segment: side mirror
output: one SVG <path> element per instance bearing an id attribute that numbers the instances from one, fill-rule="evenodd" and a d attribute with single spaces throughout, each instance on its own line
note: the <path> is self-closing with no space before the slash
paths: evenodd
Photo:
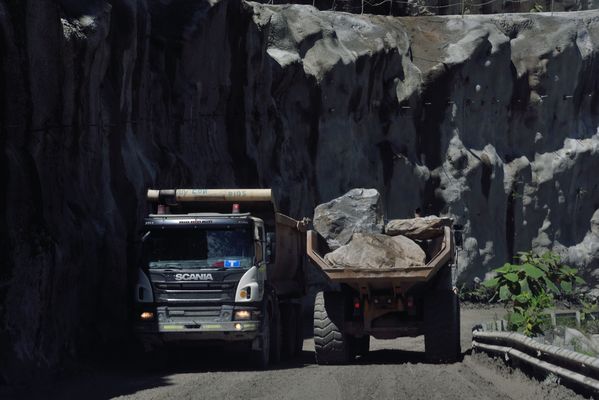
<path id="1" fill-rule="evenodd" d="M 263 256 L 264 258 L 262 247 L 262 242 L 257 240 L 255 242 L 254 240 L 255 250 L 255 254 L 256 262 L 259 263 L 263 261 Z"/>

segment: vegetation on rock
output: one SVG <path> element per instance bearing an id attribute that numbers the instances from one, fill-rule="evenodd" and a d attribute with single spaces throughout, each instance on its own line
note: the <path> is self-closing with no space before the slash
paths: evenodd
<path id="1" fill-rule="evenodd" d="M 506 263 L 501 267 L 494 270 L 497 276 L 482 283 L 483 287 L 493 290 L 494 294 L 493 298 L 498 298 L 508 309 L 508 321 L 510 330 L 518 331 L 528 336 L 535 336 L 542 333 L 542 327 L 550 322 L 546 310 L 554 307 L 557 297 L 572 296 L 575 284 L 583 284 L 584 280 L 578 275 L 577 269 L 562 264 L 560 257 L 552 252 L 546 252 L 540 255 L 536 255 L 531 252 L 520 252 L 516 264 Z"/>

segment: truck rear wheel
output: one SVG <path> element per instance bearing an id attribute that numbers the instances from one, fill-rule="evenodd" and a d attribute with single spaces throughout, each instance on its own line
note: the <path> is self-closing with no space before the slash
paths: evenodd
<path id="1" fill-rule="evenodd" d="M 287 303 L 289 304 L 281 304 L 282 340 L 282 355 L 283 359 L 295 357 L 301 353 L 303 345 L 303 329 L 301 309 L 301 305 L 299 304 Z"/>
<path id="2" fill-rule="evenodd" d="M 296 326 L 297 322 L 295 313 L 296 311 L 293 304 L 280 304 L 281 316 L 282 340 L 282 347 L 281 351 L 283 360 L 295 356 L 295 348 Z"/>
<path id="3" fill-rule="evenodd" d="M 428 361 L 437 362 L 454 362 L 458 360 L 461 354 L 460 335 L 460 331 L 459 300 L 457 295 L 453 290 L 451 275 L 451 269 L 447 264 L 439 270 L 424 298 L 425 344 L 426 357 Z"/>
<path id="4" fill-rule="evenodd" d="M 303 312 L 301 304 L 294 305 L 295 309 L 296 325 L 294 347 L 294 351 L 293 355 L 296 356 L 300 355 L 303 349 L 304 332 L 303 317 Z"/>
<path id="5" fill-rule="evenodd" d="M 270 364 L 276 364 L 280 362 L 281 358 L 281 352 L 283 340 L 282 331 L 282 327 L 281 314 L 278 302 L 272 302 L 272 316 L 270 330 Z"/>
<path id="6" fill-rule="evenodd" d="M 319 292 L 316 296 L 314 310 L 314 340 L 316 360 L 318 364 L 342 364 L 346 363 L 350 360 L 351 352 L 351 337 L 344 332 L 344 326 L 346 311 L 345 296 L 340 292 Z"/>

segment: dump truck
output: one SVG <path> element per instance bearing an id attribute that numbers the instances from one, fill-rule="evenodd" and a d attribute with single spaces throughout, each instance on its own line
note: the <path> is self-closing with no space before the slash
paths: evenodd
<path id="1" fill-rule="evenodd" d="M 307 251 L 310 261 L 325 274 L 330 283 L 328 290 L 316 294 L 314 312 L 314 343 L 317 363 L 322 364 L 343 364 L 368 353 L 370 337 L 381 339 L 392 339 L 404 336 L 414 336 L 424 335 L 426 359 L 437 362 L 454 362 L 461 354 L 460 342 L 459 301 L 452 277 L 456 266 L 457 257 L 455 252 L 454 233 L 451 226 L 444 226 L 437 236 L 418 242 L 426 254 L 426 264 L 418 267 L 410 266 L 388 269 L 368 269 L 328 264 L 325 256 L 330 250 L 325 240 L 314 230 L 307 230 Z M 396 264 L 401 266 L 401 260 L 396 260 Z"/>
<path id="2" fill-rule="evenodd" d="M 145 347 L 150 349 L 166 343 L 179 342 L 202 344 L 220 343 L 247 349 L 257 366 L 262 367 L 299 353 L 302 347 L 301 298 L 306 292 L 303 266 L 307 220 L 296 220 L 278 211 L 270 189 L 149 189 L 146 196 L 154 210 L 145 220 L 142 242 L 142 255 L 135 287 L 135 329 Z"/>

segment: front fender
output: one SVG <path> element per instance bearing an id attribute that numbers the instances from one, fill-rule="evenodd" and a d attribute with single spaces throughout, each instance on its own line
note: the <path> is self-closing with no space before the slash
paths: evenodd
<path id="1" fill-rule="evenodd" d="M 263 296 L 263 284 L 262 275 L 258 269 L 254 265 L 242 276 L 238 284 L 235 296 L 235 302 L 245 303 L 252 302 L 257 302 L 262 300 Z M 241 298 L 240 294 L 241 290 L 250 287 L 251 294 L 249 299 Z"/>

